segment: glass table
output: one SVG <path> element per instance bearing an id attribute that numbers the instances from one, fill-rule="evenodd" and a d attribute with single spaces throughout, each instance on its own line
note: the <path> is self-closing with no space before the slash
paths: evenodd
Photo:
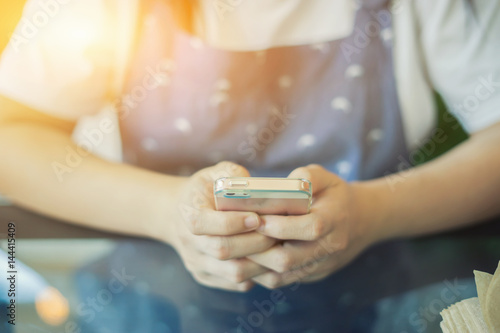
<path id="1" fill-rule="evenodd" d="M 500 259 L 500 218 L 469 229 L 411 240 L 392 241 L 372 247 L 344 269 L 320 282 L 312 284 L 298 283 L 274 290 L 257 287 L 246 293 L 233 293 L 204 287 L 197 284 L 183 266 L 176 252 L 167 245 L 144 239 L 127 237 L 95 231 L 58 222 L 12 206 L 4 206 L 0 208 L 1 263 L 3 275 L 0 280 L 1 332 L 11 333 L 69 333 L 173 333 L 177 332 L 218 333 L 294 332 L 301 333 L 344 332 L 379 332 L 384 333 L 439 332 L 440 311 L 455 302 L 477 295 L 472 275 L 474 269 L 493 272 Z M 8 223 L 14 223 L 16 235 L 14 266 L 15 297 L 8 296 L 12 286 L 9 280 Z M 8 324 L 12 314 L 11 299 L 15 299 L 15 325 Z"/>

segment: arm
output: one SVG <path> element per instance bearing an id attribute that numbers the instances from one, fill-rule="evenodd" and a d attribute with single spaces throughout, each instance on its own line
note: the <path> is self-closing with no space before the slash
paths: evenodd
<path id="1" fill-rule="evenodd" d="M 475 133 L 465 142 L 446 154 L 424 165 L 388 177 L 353 185 L 363 198 L 366 214 L 362 219 L 374 229 L 379 239 L 414 236 L 461 227 L 500 214 L 500 122 L 482 131 Z"/>
<path id="2" fill-rule="evenodd" d="M 76 151 L 78 147 L 70 140 L 74 123 L 50 117 L 4 97 L 0 97 L 0 152 L 3 161 L 0 165 L 0 191 L 6 195 L 17 204 L 50 216 L 78 224 L 110 231 L 150 237 L 156 236 L 164 239 L 169 234 L 168 225 L 163 221 L 173 220 L 176 214 L 175 197 L 181 178 L 163 175 L 122 164 L 108 162 L 90 154 L 82 158 L 82 163 L 64 176 L 63 181 L 60 182 L 53 168 L 53 162 L 65 163 L 68 146 Z"/>
<path id="3" fill-rule="evenodd" d="M 264 252 L 249 256 L 251 260 L 272 270 L 254 278 L 256 282 L 270 288 L 274 288 L 299 281 L 313 281 L 321 279 L 344 266 L 364 250 L 375 243 L 390 239 L 417 236 L 461 227 L 500 214 L 500 152 L 497 147 L 500 140 L 500 123 L 472 135 L 470 139 L 443 156 L 426 164 L 392 176 L 369 181 L 348 183 L 318 165 L 312 165 L 294 170 L 289 177 L 303 177 L 312 180 L 314 199 L 310 214 L 299 216 L 262 216 L 263 225 L 258 229 L 262 234 L 285 241 Z"/>
<path id="4" fill-rule="evenodd" d="M 251 288 L 253 284 L 249 279 L 266 271 L 263 267 L 247 259 L 234 259 L 261 252 L 274 245 L 275 240 L 255 232 L 249 232 L 259 227 L 259 219 L 255 213 L 237 212 L 218 212 L 214 210 L 212 189 L 214 178 L 221 176 L 248 176 L 248 172 L 243 167 L 227 162 L 202 170 L 188 178 L 165 175 L 123 164 L 109 162 L 90 154 L 83 157 L 82 162 L 60 181 L 52 167 L 54 161 L 65 161 L 68 147 L 78 150 L 70 138 L 74 123 L 51 117 L 0 96 L 0 155 L 2 159 L 0 166 L 0 192 L 7 195 L 15 204 L 70 222 L 89 227 L 155 239 L 172 245 L 178 252 L 195 279 L 205 285 L 226 289 L 243 291 Z"/>

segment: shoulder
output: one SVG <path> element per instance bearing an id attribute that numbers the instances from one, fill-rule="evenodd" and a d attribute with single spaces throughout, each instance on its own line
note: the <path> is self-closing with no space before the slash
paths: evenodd
<path id="1" fill-rule="evenodd" d="M 24 9 L 23 14 L 0 60 L 0 94 L 26 105 L 54 116 L 70 119 L 74 119 L 84 115 L 98 112 L 105 103 L 113 84 L 110 79 L 117 63 L 116 55 L 122 53 L 117 50 L 123 48 L 128 38 L 125 21 L 132 21 L 135 0 L 120 2 L 116 0 L 95 0 L 77 1 L 57 0 L 46 2 L 29 0 Z"/>
<path id="2" fill-rule="evenodd" d="M 197 0 L 196 24 L 198 28 L 196 33 L 212 46 L 228 50 L 247 51 L 268 49 L 274 47 L 319 43 L 345 37 L 351 33 L 353 26 L 356 7 L 353 1 L 347 0 L 326 1 L 322 0 L 294 1 L 271 0 L 241 1 L 213 1 Z"/>
<path id="3" fill-rule="evenodd" d="M 475 132 L 500 121 L 500 63 L 497 58 L 500 53 L 500 40 L 497 35 L 500 30 L 500 2 L 496 0 L 442 0 L 438 1 L 420 0 L 414 4 L 416 14 L 419 20 L 419 35 L 429 78 L 435 88 L 443 97 L 451 110 L 459 119 L 469 132 Z"/>

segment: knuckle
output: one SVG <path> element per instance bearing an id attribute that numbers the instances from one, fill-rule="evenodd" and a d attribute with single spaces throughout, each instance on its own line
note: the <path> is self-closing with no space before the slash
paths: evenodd
<path id="1" fill-rule="evenodd" d="M 197 273 L 199 272 L 195 272 L 191 274 L 195 281 L 202 285 L 208 285 L 208 284 L 205 277 L 201 274 Z"/>
<path id="2" fill-rule="evenodd" d="M 326 228 L 326 223 L 324 219 L 317 215 L 313 215 L 311 223 L 311 231 L 310 240 L 317 240 L 322 237 L 325 232 Z"/>
<path id="3" fill-rule="evenodd" d="M 326 170 L 323 166 L 319 164 L 313 163 L 314 164 L 309 164 L 307 167 L 308 171 L 310 172 L 311 170 L 322 171 Z"/>
<path id="4" fill-rule="evenodd" d="M 268 278 L 265 284 L 269 289 L 275 289 L 280 287 L 282 283 L 280 276 L 277 274 L 271 274 Z"/>
<path id="5" fill-rule="evenodd" d="M 226 235 L 231 233 L 232 228 L 231 227 L 232 225 L 230 215 L 226 213 L 228 212 L 223 212 L 219 215 L 221 216 L 217 218 L 220 225 L 220 231 L 221 233 Z"/>
<path id="6" fill-rule="evenodd" d="M 207 170 L 205 169 L 201 169 L 189 177 L 189 184 L 190 184 L 189 188 L 191 188 L 195 187 L 199 184 L 203 183 L 205 180 L 207 176 Z"/>
<path id="7" fill-rule="evenodd" d="M 259 248 L 260 251 L 258 252 L 262 252 L 267 250 L 275 246 L 278 242 L 275 238 L 273 238 L 259 234 L 258 237 L 259 235 L 258 241 L 261 245 Z"/>
<path id="8" fill-rule="evenodd" d="M 238 164 L 228 161 L 223 161 L 219 163 L 218 162 L 217 167 L 222 170 L 223 173 L 228 176 L 247 176 L 248 174 L 247 170 L 242 166 Z"/>
<path id="9" fill-rule="evenodd" d="M 244 269 L 242 265 L 236 262 L 235 262 L 233 263 L 232 263 L 230 280 L 235 283 L 241 283 L 247 280 Z"/>
<path id="10" fill-rule="evenodd" d="M 229 243 L 226 237 L 211 237 L 210 239 L 212 251 L 214 257 L 220 260 L 226 260 L 230 258 L 230 250 Z"/>
<path id="11" fill-rule="evenodd" d="M 185 206 L 187 207 L 184 211 L 182 216 L 184 220 L 187 224 L 193 224 L 198 217 L 194 209 L 189 206 Z"/>
<path id="12" fill-rule="evenodd" d="M 251 288 L 252 290 L 252 284 L 249 282 L 244 282 L 240 284 L 238 284 L 238 288 L 237 290 L 239 291 L 246 292 L 250 290 Z"/>
<path id="13" fill-rule="evenodd" d="M 180 242 L 180 244 L 184 246 L 185 247 L 189 247 L 191 244 L 191 240 L 193 236 L 188 232 L 182 232 L 178 234 L 178 238 Z"/>
<path id="14" fill-rule="evenodd" d="M 195 274 L 197 270 L 196 269 L 196 265 L 195 265 L 191 262 L 189 261 L 184 262 L 186 270 L 192 274 L 193 275 Z"/>
<path id="15" fill-rule="evenodd" d="M 192 204 L 194 208 L 198 208 L 207 206 L 208 200 L 207 192 L 212 190 L 212 184 L 210 183 L 206 183 L 206 184 L 195 190 L 194 190 L 192 198 Z"/>
<path id="16" fill-rule="evenodd" d="M 311 177 L 311 173 L 309 169 L 309 166 L 305 167 L 298 167 L 300 168 L 296 169 L 296 172 L 302 176 L 303 178 L 310 179 Z"/>
<path id="17" fill-rule="evenodd" d="M 181 216 L 185 222 L 189 222 L 194 219 L 197 218 L 197 212 L 193 205 L 191 204 L 181 203 L 183 204 L 179 205 L 179 209 L 181 214 Z"/>
<path id="18" fill-rule="evenodd" d="M 286 251 L 282 250 L 277 253 L 276 265 L 276 269 L 275 270 L 280 273 L 283 273 L 289 271 L 293 268 L 293 260 L 292 256 Z"/>
<path id="19" fill-rule="evenodd" d="M 222 162 L 217 163 L 216 167 L 219 169 L 224 169 L 224 170 L 232 167 L 237 164 L 234 163 L 226 160 L 224 161 L 220 161 Z"/>
<path id="20" fill-rule="evenodd" d="M 194 217 L 190 217 L 187 221 L 187 226 L 190 232 L 195 235 L 201 235 L 202 233 L 202 222 L 200 218 L 193 216 Z"/>
<path id="21" fill-rule="evenodd" d="M 231 175 L 231 171 L 234 167 L 234 163 L 226 161 L 222 161 L 217 164 L 215 168 L 215 178 L 226 177 L 230 176 Z"/>

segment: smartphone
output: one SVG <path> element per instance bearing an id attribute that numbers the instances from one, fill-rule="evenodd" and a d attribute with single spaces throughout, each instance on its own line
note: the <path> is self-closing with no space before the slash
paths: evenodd
<path id="1" fill-rule="evenodd" d="M 214 183 L 214 194 L 216 209 L 220 211 L 251 211 L 260 214 L 287 215 L 300 215 L 309 213 L 312 200 L 312 185 L 309 180 L 300 178 L 270 178 L 248 177 L 225 177 L 217 179 Z"/>

